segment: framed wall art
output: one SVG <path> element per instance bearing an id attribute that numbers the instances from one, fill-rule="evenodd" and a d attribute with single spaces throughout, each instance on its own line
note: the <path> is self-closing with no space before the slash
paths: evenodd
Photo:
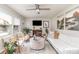
<path id="1" fill-rule="evenodd" d="M 44 28 L 48 28 L 49 26 L 49 21 L 43 21 L 43 26 Z"/>

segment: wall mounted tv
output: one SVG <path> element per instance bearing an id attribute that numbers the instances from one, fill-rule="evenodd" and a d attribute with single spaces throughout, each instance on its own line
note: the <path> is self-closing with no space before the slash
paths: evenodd
<path id="1" fill-rule="evenodd" d="M 33 26 L 42 26 L 42 21 L 40 20 L 33 20 L 32 23 Z"/>

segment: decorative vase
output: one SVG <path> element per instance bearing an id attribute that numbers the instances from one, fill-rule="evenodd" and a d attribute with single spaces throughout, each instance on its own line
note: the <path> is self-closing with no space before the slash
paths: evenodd
<path id="1" fill-rule="evenodd" d="M 54 34 L 54 39 L 58 39 L 59 37 L 59 32 L 55 31 Z"/>

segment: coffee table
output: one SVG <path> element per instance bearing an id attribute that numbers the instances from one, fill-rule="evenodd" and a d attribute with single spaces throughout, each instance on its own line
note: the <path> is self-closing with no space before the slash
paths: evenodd
<path id="1" fill-rule="evenodd" d="M 30 37 L 30 45 L 31 49 L 38 50 L 40 50 L 44 48 L 45 46 L 45 38 L 41 37 L 35 37 L 37 38 L 32 37 L 31 39 Z"/>

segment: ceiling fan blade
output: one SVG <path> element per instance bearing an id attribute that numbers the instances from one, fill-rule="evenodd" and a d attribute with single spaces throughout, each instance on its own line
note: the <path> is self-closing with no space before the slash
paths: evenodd
<path id="1" fill-rule="evenodd" d="M 50 10 L 50 8 L 39 8 L 39 10 Z"/>
<path id="2" fill-rule="evenodd" d="M 35 7 L 37 8 L 31 9 L 26 9 L 29 10 L 50 10 L 50 8 L 42 8 L 38 7 L 41 6 L 39 4 L 35 4 Z M 38 14 L 40 14 L 39 12 Z"/>
<path id="3" fill-rule="evenodd" d="M 28 10 L 37 10 L 35 9 L 25 9 Z"/>

